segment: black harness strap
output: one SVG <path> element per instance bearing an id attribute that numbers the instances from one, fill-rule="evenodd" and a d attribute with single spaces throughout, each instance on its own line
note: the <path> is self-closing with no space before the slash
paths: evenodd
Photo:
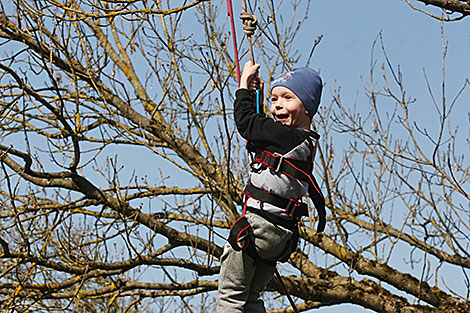
<path id="1" fill-rule="evenodd" d="M 232 226 L 230 230 L 230 235 L 228 241 L 231 245 L 235 251 L 239 251 L 244 250 L 250 245 L 254 242 L 255 237 L 252 229 L 244 214 L 243 216 L 238 219 Z"/>
<path id="2" fill-rule="evenodd" d="M 308 216 L 308 209 L 307 204 L 295 199 L 289 198 L 285 198 L 254 186 L 249 181 L 244 191 L 247 199 L 252 198 L 281 208 L 285 208 L 286 213 L 292 218 L 291 220 L 283 218 L 258 209 L 253 209 L 247 206 L 246 200 L 242 216 L 232 226 L 230 230 L 228 241 L 234 250 L 239 251 L 244 251 L 254 260 L 255 264 L 263 262 L 270 265 L 275 266 L 276 262 L 268 260 L 263 260 L 256 251 L 255 238 L 253 230 L 245 216 L 247 209 L 266 218 L 269 222 L 294 230 L 294 234 L 292 242 L 291 253 L 297 245 L 299 236 L 298 231 L 297 224 L 302 216 Z M 314 154 L 314 146 L 310 138 L 308 138 L 309 143 L 312 153 L 307 161 L 290 158 L 285 158 L 283 155 L 259 149 L 255 146 L 250 146 L 249 151 L 255 152 L 254 163 L 260 163 L 262 169 L 270 169 L 282 173 L 291 177 L 308 183 L 308 193 L 318 213 L 319 221 L 317 228 L 317 232 L 322 232 L 326 224 L 326 219 L 325 200 L 315 179 L 312 172 L 312 162 Z M 287 261 L 288 256 L 284 259 L 280 261 L 284 262 Z M 315 134 L 314 138 L 318 139 L 319 135 Z"/>
<path id="3" fill-rule="evenodd" d="M 246 196 L 248 196 L 260 201 L 264 202 L 269 203 L 277 207 L 284 208 L 287 214 L 294 218 L 299 218 L 303 216 L 308 216 L 308 208 L 306 204 L 294 199 L 289 199 L 281 197 L 262 189 L 256 187 L 252 185 L 250 181 L 248 181 L 244 192 Z"/>
<path id="4" fill-rule="evenodd" d="M 308 190 L 309 196 L 313 203 L 317 211 L 318 217 L 319 219 L 317 227 L 317 232 L 323 232 L 325 228 L 326 224 L 326 218 L 325 201 L 323 195 L 320 190 L 313 175 L 312 174 L 312 179 L 314 184 L 312 185 L 309 184 L 309 188 Z"/>

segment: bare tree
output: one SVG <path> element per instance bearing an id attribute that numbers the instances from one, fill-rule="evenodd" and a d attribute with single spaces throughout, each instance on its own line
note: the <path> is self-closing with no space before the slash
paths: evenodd
<path id="1" fill-rule="evenodd" d="M 1 161 L 0 216 L 1 273 L 0 277 L 1 310 L 7 312 L 162 312 L 169 309 L 185 312 L 213 312 L 221 252 L 229 227 L 239 214 L 247 167 L 243 140 L 237 135 L 231 115 L 236 82 L 224 1 L 68 1 L 40 0 L 3 2 L 0 14 Z M 469 312 L 468 273 L 468 167 L 462 154 L 468 149 L 467 134 L 457 133 L 460 114 L 454 113 L 468 81 L 450 102 L 443 87 L 439 99 L 429 87 L 437 114 L 432 129 L 414 116 L 415 100 L 407 96 L 401 73 L 390 62 L 380 39 L 373 51 L 381 51 L 381 80 L 377 83 L 375 59 L 373 55 L 370 80 L 364 83 L 370 102 L 357 108 L 343 101 L 337 89 L 330 106 L 323 107 L 315 126 L 324 137 L 317 156 L 316 175 L 321 179 L 329 210 L 329 226 L 325 234 L 314 233 L 315 214 L 301 225 L 302 244 L 283 268 L 291 274 L 283 278 L 302 310 L 342 303 L 354 303 L 378 312 Z M 306 17 L 308 2 L 299 1 L 259 2 L 260 31 L 254 41 L 257 60 L 264 64 L 266 78 L 301 61 L 301 55 L 292 45 Z M 276 296 L 281 288 L 274 278 L 268 287 L 272 312 L 286 312 L 287 302 Z M 462 270 L 460 287 L 445 281 L 442 272 L 449 268 Z M 293 16 L 275 14 L 289 10 Z"/>
<path id="2" fill-rule="evenodd" d="M 447 21 L 451 21 L 460 20 L 464 18 L 470 14 L 470 3 L 466 0 L 416 0 L 414 1 L 408 0 L 405 1 L 414 9 L 434 18 L 441 20 Z M 428 6 L 428 5 L 434 8 L 442 9 L 442 14 L 437 14 L 432 12 L 426 8 L 420 8 L 413 3 L 420 2 Z"/>

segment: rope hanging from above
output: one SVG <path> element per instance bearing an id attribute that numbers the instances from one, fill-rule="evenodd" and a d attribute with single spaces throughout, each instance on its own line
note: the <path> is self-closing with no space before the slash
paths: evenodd
<path id="1" fill-rule="evenodd" d="M 249 48 L 250 60 L 252 64 L 255 64 L 253 48 L 252 40 L 251 36 L 254 35 L 258 22 L 256 16 L 247 12 L 247 7 L 246 0 L 243 0 L 243 9 L 241 13 L 240 12 L 240 17 L 242 21 L 242 27 L 245 34 L 246 34 Z M 262 96 L 260 90 L 256 90 L 255 96 L 256 95 L 255 101 L 256 113 L 262 113 L 264 109 L 263 106 Z"/>
<path id="2" fill-rule="evenodd" d="M 247 12 L 246 0 L 243 0 L 243 10 L 240 15 L 242 22 L 242 27 L 244 32 L 247 36 L 249 45 L 250 56 L 250 60 L 254 63 L 254 57 L 251 38 L 255 31 L 257 26 L 257 19 L 254 15 Z M 235 27 L 233 15 L 233 11 L 232 0 L 226 0 L 227 4 L 227 12 L 230 18 L 232 31 L 232 36 L 235 56 L 235 60 L 237 76 L 237 80 L 240 81 L 240 69 L 238 52 Z"/>
<path id="3" fill-rule="evenodd" d="M 255 63 L 254 60 L 254 56 L 251 37 L 254 33 L 256 29 L 257 25 L 257 20 L 256 16 L 247 12 L 247 7 L 246 0 L 244 0 L 243 3 L 243 10 L 240 15 L 240 19 L 242 20 L 242 27 L 244 32 L 247 36 L 248 43 L 249 47 L 250 59 L 253 64 Z"/>

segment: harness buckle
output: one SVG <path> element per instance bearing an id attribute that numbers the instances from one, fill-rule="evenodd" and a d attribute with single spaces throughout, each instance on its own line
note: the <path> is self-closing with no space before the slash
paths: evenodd
<path id="1" fill-rule="evenodd" d="M 284 159 L 284 155 L 280 154 L 276 152 L 272 154 L 277 157 L 278 157 L 278 162 L 274 170 L 276 172 L 278 172 L 280 169 Z"/>
<path id="2" fill-rule="evenodd" d="M 293 217 L 298 218 L 304 216 L 308 216 L 308 209 L 307 204 L 304 203 L 299 200 L 289 199 L 289 201 L 286 207 L 286 213 Z"/>
<path id="3" fill-rule="evenodd" d="M 291 199 L 290 198 L 288 204 L 286 208 L 286 212 L 291 216 L 294 217 L 297 210 L 300 205 L 300 203 Z"/>

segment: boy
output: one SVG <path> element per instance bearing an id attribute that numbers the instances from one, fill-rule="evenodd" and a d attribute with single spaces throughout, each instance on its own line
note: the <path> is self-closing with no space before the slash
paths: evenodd
<path id="1" fill-rule="evenodd" d="M 248 140 L 247 147 L 252 157 L 250 168 L 250 178 L 245 191 L 245 201 L 243 215 L 231 228 L 229 242 L 224 249 L 219 280 L 217 313 L 251 313 L 266 312 L 260 293 L 273 276 L 277 260 L 286 262 L 290 254 L 297 247 L 298 235 L 298 222 L 302 216 L 308 215 L 307 207 L 300 200 L 308 191 L 320 215 L 319 232 L 324 229 L 324 200 L 312 175 L 313 159 L 317 140 L 319 136 L 310 130 L 311 119 L 318 109 L 322 88 L 321 79 L 315 71 L 307 68 L 301 68 L 282 74 L 272 83 L 271 96 L 271 112 L 274 120 L 256 112 L 253 102 L 253 91 L 257 89 L 262 93 L 264 83 L 258 75 L 259 65 L 249 61 L 245 65 L 240 81 L 240 88 L 236 93 L 234 116 L 237 128 L 241 136 Z"/>

